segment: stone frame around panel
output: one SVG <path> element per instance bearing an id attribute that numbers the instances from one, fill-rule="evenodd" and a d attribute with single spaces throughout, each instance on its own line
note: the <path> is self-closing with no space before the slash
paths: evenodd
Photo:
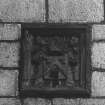
<path id="1" fill-rule="evenodd" d="M 56 97 L 90 97 L 91 89 L 91 64 L 90 53 L 91 55 L 90 49 L 91 39 L 90 26 L 85 24 L 81 25 L 75 24 L 76 25 L 64 24 L 22 24 L 22 28 L 21 30 L 22 34 L 21 41 L 21 59 L 20 64 L 21 68 L 19 78 L 19 86 L 20 96 L 23 97 L 49 97 L 47 98 Z M 24 34 L 24 30 L 28 29 L 32 29 L 30 28 L 34 29 L 37 28 L 35 29 L 39 28 L 39 29 L 43 28 L 47 29 L 45 28 L 55 28 L 60 29 L 58 28 L 64 29 L 62 28 L 69 29 L 81 29 L 85 30 L 85 37 L 81 40 L 85 40 L 83 41 L 86 42 L 85 48 L 83 49 L 85 49 L 85 53 L 84 54 L 86 55 L 81 55 L 85 57 L 82 57 L 82 59 L 83 61 L 81 63 L 82 70 L 85 69 L 85 72 L 81 75 L 83 75 L 83 79 L 81 76 L 81 82 L 83 86 L 82 88 L 74 89 L 60 90 L 55 90 L 55 91 L 39 89 L 39 90 L 30 89 L 26 89 L 26 90 L 22 88 L 22 78 L 24 71 L 24 65 L 23 61 L 24 63 L 23 55 L 24 57 L 23 50 L 23 46 L 24 36 L 25 38 Z M 85 78 L 83 74 L 87 74 L 85 76 Z"/>

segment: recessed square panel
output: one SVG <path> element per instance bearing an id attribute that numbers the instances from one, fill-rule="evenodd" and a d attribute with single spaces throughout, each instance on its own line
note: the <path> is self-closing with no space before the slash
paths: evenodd
<path id="1" fill-rule="evenodd" d="M 22 64 L 23 69 L 22 74 L 22 80 L 21 89 L 23 94 L 24 92 L 26 96 L 29 92 L 31 96 L 41 96 L 41 97 L 45 96 L 49 97 L 49 96 L 53 97 L 60 96 L 67 96 L 71 95 L 75 96 L 75 93 L 77 96 L 84 95 L 89 92 L 85 91 L 86 88 L 86 83 L 85 85 L 86 79 L 86 46 L 87 44 L 86 37 L 87 32 L 86 28 L 63 27 L 58 27 L 50 26 L 46 27 L 42 26 L 44 27 L 31 27 L 33 28 L 27 27 L 23 28 L 23 32 L 22 51 L 23 55 L 22 56 L 23 61 Z"/>

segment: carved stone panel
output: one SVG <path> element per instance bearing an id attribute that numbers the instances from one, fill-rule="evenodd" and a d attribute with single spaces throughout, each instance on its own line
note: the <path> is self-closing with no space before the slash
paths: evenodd
<path id="1" fill-rule="evenodd" d="M 23 44 L 22 42 L 23 56 L 23 65 L 22 84 L 22 89 L 25 90 L 31 90 L 39 92 L 42 91 L 42 93 L 45 91 L 49 93 L 58 91 L 57 95 L 58 94 L 62 92 L 60 91 L 67 91 L 65 92 L 72 90 L 75 92 L 74 90 L 79 91 L 83 91 L 82 87 L 83 88 L 86 87 L 85 84 L 86 78 L 85 61 L 86 57 L 85 59 L 86 53 L 85 55 L 86 49 L 86 41 L 85 37 L 86 33 L 85 28 L 84 30 L 79 28 L 65 28 L 59 29 L 61 28 L 57 28 L 51 27 L 53 28 L 27 28 L 23 31 L 24 35 Z"/>

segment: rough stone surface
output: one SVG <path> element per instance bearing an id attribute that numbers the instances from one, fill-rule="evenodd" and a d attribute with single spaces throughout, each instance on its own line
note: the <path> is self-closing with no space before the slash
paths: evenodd
<path id="1" fill-rule="evenodd" d="M 72 99 L 58 98 L 52 98 L 52 100 L 50 100 L 42 98 L 28 98 L 24 100 L 24 105 L 52 105 L 53 102 L 53 105 L 79 105 L 80 99 Z"/>
<path id="2" fill-rule="evenodd" d="M 52 22 L 99 22 L 104 20 L 104 15 L 103 0 L 49 0 L 49 21 Z"/>
<path id="3" fill-rule="evenodd" d="M 79 105 L 105 105 L 105 99 L 81 99 L 81 100 Z"/>
<path id="4" fill-rule="evenodd" d="M 52 101 L 48 102 L 50 101 L 46 99 L 36 98 L 38 99 L 34 98 L 28 98 L 24 100 L 24 105 L 105 105 L 105 99 L 90 99 L 92 98 L 87 99 L 89 98 L 85 99 L 80 98 L 82 99 L 79 98 L 75 99 L 69 99 L 67 98 L 68 99 L 60 98 L 51 99 L 53 100 L 52 103 L 54 104 L 49 103 Z"/>
<path id="5" fill-rule="evenodd" d="M 19 56 L 19 52 L 20 44 L 18 43 L 6 43 L 2 42 L 4 43 L 0 43 L 0 67 L 18 67 Z"/>
<path id="6" fill-rule="evenodd" d="M 68 99 L 60 98 L 57 98 L 53 99 L 53 105 L 79 105 L 79 103 L 80 99 Z"/>
<path id="7" fill-rule="evenodd" d="M 18 71 L 14 70 L 0 70 L 0 96 L 16 96 L 18 93 L 17 86 L 18 88 Z"/>
<path id="8" fill-rule="evenodd" d="M 91 85 L 92 96 L 105 96 L 105 72 L 100 72 L 94 71 L 96 72 L 93 72 L 92 76 L 92 80 Z"/>
<path id="9" fill-rule="evenodd" d="M 44 21 L 45 9 L 45 0 L 0 0 L 0 21 L 5 22 L 36 22 L 34 21 L 38 22 L 42 22 Z"/>
<path id="10" fill-rule="evenodd" d="M 0 24 L 0 40 L 15 40 L 20 38 L 21 34 L 21 25 L 19 24 Z"/>
<path id="11" fill-rule="evenodd" d="M 105 39 L 105 25 L 95 25 L 97 24 L 93 25 L 92 30 L 92 40 L 101 40 Z"/>
<path id="12" fill-rule="evenodd" d="M 12 98 L 0 98 L 0 105 L 21 105 L 20 102 L 20 100 Z"/>
<path id="13" fill-rule="evenodd" d="M 51 105 L 50 101 L 48 99 L 36 98 L 28 98 L 24 100 L 24 105 Z"/>
<path id="14" fill-rule="evenodd" d="M 101 43 L 93 43 L 92 48 L 92 54 L 91 58 L 92 62 L 92 67 L 100 68 L 104 69 L 105 67 L 105 43 L 103 42 L 99 42 Z"/>

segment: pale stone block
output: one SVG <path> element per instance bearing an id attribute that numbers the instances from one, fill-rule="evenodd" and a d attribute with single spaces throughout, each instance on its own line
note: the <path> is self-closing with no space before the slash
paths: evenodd
<path id="1" fill-rule="evenodd" d="M 6 43 L 2 42 L 4 43 L 0 43 L 0 67 L 18 67 L 19 57 L 19 52 L 20 44 L 18 43 Z"/>
<path id="2" fill-rule="evenodd" d="M 0 24 L 0 40 L 15 40 L 20 38 L 21 36 L 21 25 L 19 24 Z"/>
<path id="3" fill-rule="evenodd" d="M 76 98 L 78 99 L 71 99 L 67 98 L 69 99 L 61 98 L 56 98 L 54 99 L 53 100 L 53 104 L 56 105 L 79 105 L 79 103 L 80 99 Z"/>
<path id="4" fill-rule="evenodd" d="M 40 98 L 28 98 L 24 100 L 24 105 L 51 105 L 50 101 L 48 99 Z"/>
<path id="5" fill-rule="evenodd" d="M 0 105 L 21 105 L 20 100 L 19 99 L 11 98 L 0 98 Z"/>
<path id="6" fill-rule="evenodd" d="M 103 96 L 105 96 L 105 72 L 99 72 L 95 71 L 94 73 L 93 71 L 92 78 L 91 86 L 92 96 L 100 96 L 98 97 Z"/>
<path id="7" fill-rule="evenodd" d="M 3 22 L 41 22 L 45 21 L 45 0 L 0 0 L 0 20 Z"/>
<path id="8" fill-rule="evenodd" d="M 103 42 L 99 42 L 101 43 L 93 43 L 91 51 L 92 53 L 91 59 L 92 63 L 92 67 L 100 68 L 104 69 L 105 67 L 105 43 Z"/>
<path id="9" fill-rule="evenodd" d="M 100 22 L 104 20 L 104 11 L 103 0 L 49 0 L 49 22 Z"/>
<path id="10" fill-rule="evenodd" d="M 105 105 L 105 99 L 93 99 L 89 98 L 91 99 L 81 99 L 80 104 L 78 105 Z"/>
<path id="11" fill-rule="evenodd" d="M 17 90 L 18 86 L 18 71 L 16 70 L 0 70 L 0 96 L 16 96 L 18 93 L 18 88 Z"/>
<path id="12" fill-rule="evenodd" d="M 105 25 L 96 25 L 96 24 L 92 26 L 92 40 L 101 40 L 105 39 Z"/>

